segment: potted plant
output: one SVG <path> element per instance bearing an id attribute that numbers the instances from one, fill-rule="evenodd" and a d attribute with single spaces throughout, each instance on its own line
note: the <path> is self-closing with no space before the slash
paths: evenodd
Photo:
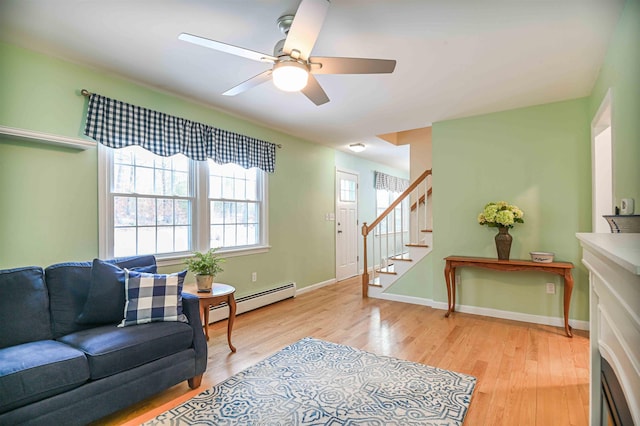
<path id="1" fill-rule="evenodd" d="M 215 275 L 223 271 L 221 264 L 226 260 L 215 253 L 218 248 L 213 248 L 205 252 L 194 252 L 193 256 L 185 261 L 188 270 L 194 273 L 196 278 L 198 292 L 210 292 L 212 287 L 213 280 Z"/>
<path id="2" fill-rule="evenodd" d="M 499 260 L 509 260 L 510 250 L 512 241 L 512 237 L 507 231 L 517 223 L 524 223 L 523 217 L 524 215 L 523 211 L 516 206 L 503 201 L 499 202 L 493 202 L 486 204 L 483 210 L 478 216 L 478 223 L 490 227 L 497 227 L 499 231 L 495 238 L 496 246 Z"/>

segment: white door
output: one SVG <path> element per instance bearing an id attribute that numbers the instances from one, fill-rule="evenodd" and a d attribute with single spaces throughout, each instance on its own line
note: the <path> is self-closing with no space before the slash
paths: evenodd
<path id="1" fill-rule="evenodd" d="M 336 279 L 341 280 L 358 275 L 358 222 L 357 218 L 358 192 L 358 175 L 353 173 L 337 170 L 336 173 L 336 220 L 335 224 L 336 232 Z"/>

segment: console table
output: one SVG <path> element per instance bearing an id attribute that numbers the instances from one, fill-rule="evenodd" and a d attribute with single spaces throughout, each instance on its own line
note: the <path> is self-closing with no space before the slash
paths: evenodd
<path id="1" fill-rule="evenodd" d="M 455 270 L 459 267 L 473 267 L 501 271 L 535 271 L 552 273 L 564 277 L 564 319 L 565 331 L 568 337 L 572 337 L 572 333 L 568 321 L 568 316 L 572 291 L 574 282 L 571 271 L 573 264 L 568 262 L 560 262 L 542 263 L 523 260 L 500 260 L 493 258 L 485 258 L 458 256 L 450 256 L 443 259 L 446 261 L 444 273 L 447 287 L 448 305 L 448 310 L 444 317 L 449 317 L 450 314 L 455 311 L 455 294 L 456 290 L 455 281 Z"/>

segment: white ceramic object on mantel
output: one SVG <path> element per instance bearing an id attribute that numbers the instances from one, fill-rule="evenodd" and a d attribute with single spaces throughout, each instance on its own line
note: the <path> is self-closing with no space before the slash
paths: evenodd
<path id="1" fill-rule="evenodd" d="M 634 199 L 630 198 L 625 198 L 621 200 L 621 204 L 620 213 L 622 215 L 633 215 L 634 213 Z"/>
<path id="2" fill-rule="evenodd" d="M 554 253 L 546 252 L 530 252 L 532 262 L 543 263 L 549 263 L 553 262 L 554 258 Z"/>

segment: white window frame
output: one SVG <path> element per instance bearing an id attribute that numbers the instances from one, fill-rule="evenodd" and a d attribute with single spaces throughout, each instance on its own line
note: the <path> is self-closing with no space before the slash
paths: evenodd
<path id="1" fill-rule="evenodd" d="M 410 204 L 408 198 L 407 198 L 395 207 L 403 212 L 405 217 L 401 218 L 402 226 L 399 231 L 394 226 L 395 231 L 390 231 L 387 228 L 386 232 L 381 232 L 381 223 L 374 231 L 374 236 L 381 236 L 407 233 L 409 232 L 410 210 Z M 375 189 L 376 201 L 376 218 L 382 213 L 379 210 L 383 211 L 389 206 L 402 194 L 383 189 Z M 378 191 L 384 191 L 387 193 L 388 201 L 387 205 L 383 208 L 378 205 Z M 395 198 L 390 194 L 396 194 Z M 404 202 L 404 208 L 400 208 Z M 389 213 L 389 215 L 393 215 L 393 213 Z"/>
<path id="2" fill-rule="evenodd" d="M 113 208 L 113 197 L 110 190 L 111 174 L 113 170 L 113 149 L 98 143 L 98 193 L 99 257 L 105 259 L 114 257 L 113 248 L 113 231 L 114 227 Z M 191 160 L 191 170 L 190 183 L 193 187 L 195 201 L 192 207 L 192 251 L 204 251 L 209 250 L 210 232 L 208 185 L 209 177 L 207 162 Z M 228 248 L 220 248 L 217 252 L 226 257 L 230 257 L 261 253 L 267 252 L 270 248 L 268 237 L 268 174 L 264 172 L 258 174 L 258 190 L 262 196 L 261 208 L 259 213 L 260 223 L 260 243 L 252 246 Z M 155 254 L 158 266 L 182 264 L 185 258 L 191 257 L 192 252 Z"/>

